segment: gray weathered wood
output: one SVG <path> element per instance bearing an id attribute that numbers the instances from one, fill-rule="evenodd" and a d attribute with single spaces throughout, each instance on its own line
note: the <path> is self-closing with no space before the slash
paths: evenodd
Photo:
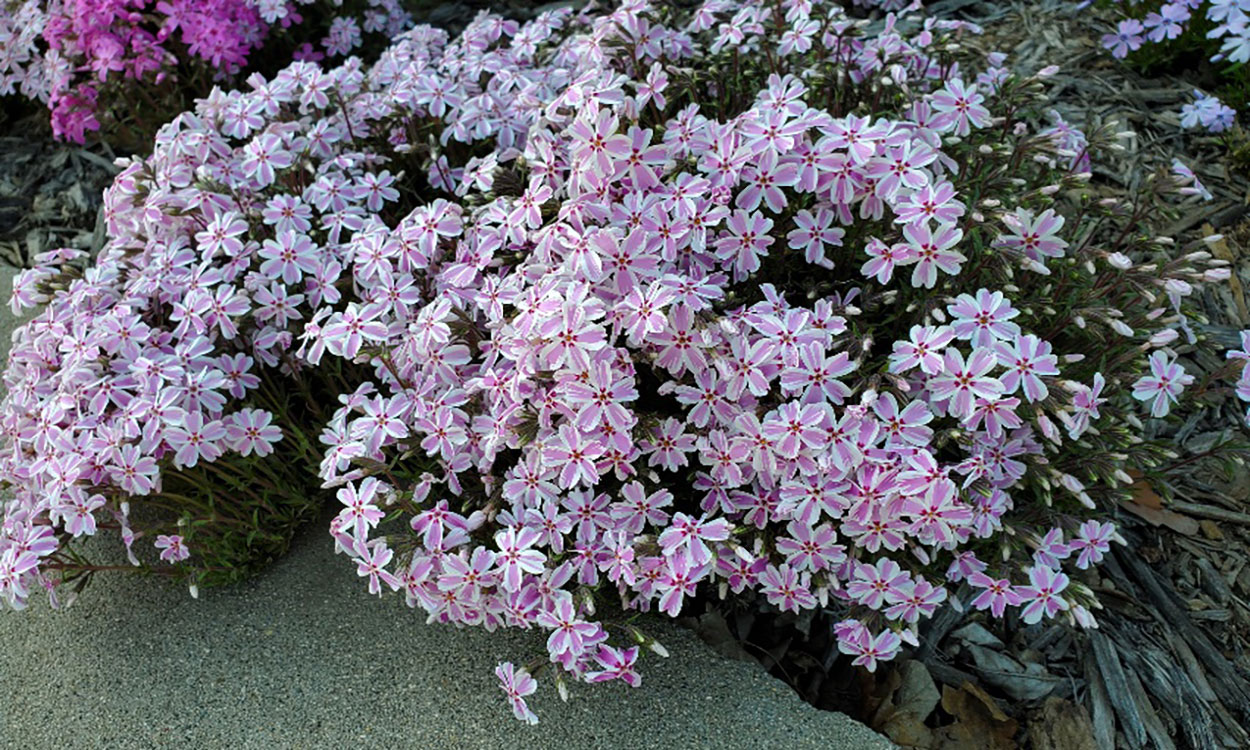
<path id="1" fill-rule="evenodd" d="M 1147 731 L 1134 699 L 1122 665 L 1119 659 L 1115 645 L 1107 635 L 1094 630 L 1090 635 L 1090 640 L 1099 673 L 1104 683 L 1107 694 L 1129 745 L 1135 750 L 1139 750 L 1144 747 L 1147 740 Z"/>
<path id="2" fill-rule="evenodd" d="M 1084 668 L 1087 683 L 1089 687 L 1089 699 L 1094 739 L 1100 750 L 1116 750 L 1115 741 L 1115 722 L 1114 711 L 1096 659 L 1086 657 Z"/>
<path id="3" fill-rule="evenodd" d="M 1131 550 L 1119 549 L 1115 555 L 1133 575 L 1154 608 L 1155 614 L 1178 631 L 1178 635 L 1183 638 L 1214 679 L 1210 683 L 1212 688 L 1229 709 L 1246 721 L 1250 721 L 1250 697 L 1245 684 L 1225 657 L 1211 642 L 1204 632 L 1194 625 L 1175 594 L 1164 589 L 1153 570 Z"/>

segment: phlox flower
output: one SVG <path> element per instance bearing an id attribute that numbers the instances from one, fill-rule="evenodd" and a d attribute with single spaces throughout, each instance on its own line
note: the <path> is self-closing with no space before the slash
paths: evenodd
<path id="1" fill-rule="evenodd" d="M 932 108 L 940 114 L 948 127 L 958 136 L 967 136 L 973 127 L 984 128 L 990 124 L 990 113 L 983 105 L 985 97 L 977 91 L 976 84 L 966 85 L 961 78 L 955 77 L 947 81 L 945 85 L 931 96 Z"/>
<path id="2" fill-rule="evenodd" d="M 915 263 L 910 283 L 916 287 L 924 287 L 932 289 L 936 283 L 938 270 L 951 275 L 956 275 L 967 258 L 961 253 L 952 249 L 963 237 L 962 230 L 949 223 L 939 223 L 936 230 L 932 230 L 926 225 L 909 224 L 904 227 L 904 235 L 915 254 L 914 259 L 909 259 L 906 264 Z"/>
<path id="3" fill-rule="evenodd" d="M 1178 403 L 1178 397 L 1185 387 L 1193 383 L 1194 377 L 1186 373 L 1183 367 L 1177 361 L 1169 361 L 1168 355 L 1164 351 L 1156 350 L 1149 359 L 1150 375 L 1143 376 L 1133 384 L 1132 397 L 1142 401 L 1151 401 L 1151 415 L 1156 418 L 1161 418 L 1169 414 L 1170 404 Z"/>
<path id="4" fill-rule="evenodd" d="M 1008 579 L 995 579 L 980 572 L 976 572 L 968 575 L 968 581 L 973 587 L 984 589 L 971 603 L 976 610 L 984 610 L 989 609 L 995 617 L 1002 617 L 1007 606 L 1019 606 L 1023 600 L 1021 593 L 1011 585 Z"/>
<path id="5" fill-rule="evenodd" d="M 282 439 L 283 433 L 279 427 L 271 424 L 272 414 L 264 410 L 247 408 L 228 416 L 226 424 L 226 439 L 232 449 L 238 451 L 240 455 L 247 456 L 254 453 L 258 456 L 265 456 L 273 453 L 272 445 Z"/>
<path id="6" fill-rule="evenodd" d="M 1140 20 L 1134 19 L 1120 20 L 1114 33 L 1104 35 L 1101 39 L 1102 46 L 1106 49 L 1111 50 L 1113 57 L 1124 59 L 1130 51 L 1135 51 L 1141 47 L 1143 41 L 1142 34 L 1144 27 Z"/>
<path id="7" fill-rule="evenodd" d="M 619 679 L 632 687 L 639 687 L 641 683 L 641 677 L 635 670 L 635 664 L 640 648 L 636 646 L 620 649 L 605 645 L 600 645 L 595 655 L 595 660 L 602 669 L 592 671 L 587 673 L 587 678 L 591 683 L 596 683 Z"/>
<path id="8" fill-rule="evenodd" d="M 494 671 L 500 682 L 500 687 L 507 695 L 515 717 L 520 720 L 532 725 L 538 724 L 538 718 L 528 706 L 525 697 L 535 692 L 538 685 L 537 681 L 524 669 L 516 669 L 512 663 L 506 662 L 498 665 Z"/>
<path id="9" fill-rule="evenodd" d="M 898 601 L 887 608 L 884 614 L 891 619 L 899 619 L 910 624 L 918 623 L 921 616 L 930 617 L 948 597 L 948 591 L 940 586 L 936 587 L 921 576 L 900 586 L 897 596 Z"/>
<path id="10" fill-rule="evenodd" d="M 826 258 L 825 251 L 826 246 L 841 246 L 845 230 L 832 226 L 834 219 L 834 213 L 826 208 L 819 208 L 815 214 L 806 209 L 800 210 L 794 217 L 795 229 L 787 234 L 789 248 L 803 250 L 806 262 L 826 267 L 832 267 L 832 263 Z"/>
<path id="11" fill-rule="evenodd" d="M 278 234 L 277 239 L 268 239 L 263 242 L 258 253 L 263 260 L 260 267 L 260 272 L 270 279 L 280 279 L 286 284 L 291 285 L 300 281 L 305 274 L 314 274 L 318 269 L 317 254 L 318 248 L 307 235 L 288 230 Z"/>
<path id="12" fill-rule="evenodd" d="M 538 575 L 543 572 L 546 555 L 536 550 L 530 549 L 539 539 L 541 535 L 537 530 L 527 528 L 509 527 L 496 533 L 494 538 L 499 550 L 496 560 L 501 577 L 501 583 L 506 591 L 520 591 L 522 575 L 526 573 Z"/>
<path id="13" fill-rule="evenodd" d="M 882 557 L 873 564 L 860 563 L 856 565 L 854 576 L 847 585 L 846 592 L 858 603 L 873 609 L 880 609 L 887 601 L 892 602 L 897 600 L 899 589 L 910 578 L 895 561 Z"/>
<path id="14" fill-rule="evenodd" d="M 951 328 L 957 338 L 969 341 L 973 347 L 992 347 L 999 341 L 1011 339 L 1021 333 L 1018 324 L 1010 321 L 1020 314 L 1004 296 L 1002 292 L 979 289 L 975 296 L 965 293 L 958 296 L 954 304 L 948 305 L 947 310 L 954 319 L 951 324 Z"/>
<path id="15" fill-rule="evenodd" d="M 599 472 L 594 460 L 604 453 L 605 448 L 602 442 L 594 439 L 588 439 L 574 426 L 566 423 L 560 426 L 558 433 L 542 451 L 543 461 L 546 465 L 559 469 L 560 485 L 566 488 L 572 488 L 582 484 L 593 487 L 599 478 Z"/>
<path id="16" fill-rule="evenodd" d="M 905 372 L 918 366 L 927 375 L 937 375 L 943 371 L 945 349 L 955 337 L 954 331 L 948 326 L 927 326 L 915 325 L 910 329 L 908 341 L 896 341 L 893 345 L 893 352 L 890 356 L 890 371 L 897 373 Z"/>
<path id="17" fill-rule="evenodd" d="M 945 355 L 943 372 L 929 380 L 928 387 L 935 402 L 949 402 L 948 409 L 953 416 L 965 418 L 972 414 L 976 398 L 995 399 L 1003 393 L 1004 387 L 1002 381 L 987 375 L 998 363 L 997 357 L 991 348 L 978 348 L 973 350 L 966 361 L 960 351 L 948 348 Z"/>
<path id="18" fill-rule="evenodd" d="M 1077 555 L 1075 563 L 1077 567 L 1083 570 L 1089 568 L 1092 564 L 1100 562 L 1105 554 L 1110 548 L 1110 542 L 1115 534 L 1115 526 L 1109 522 L 1101 523 L 1095 520 L 1090 520 L 1081 524 L 1075 537 L 1068 544 L 1070 551 Z"/>
<path id="19" fill-rule="evenodd" d="M 760 592 L 764 594 L 769 602 L 783 611 L 799 612 L 804 609 L 810 609 L 816 606 L 817 601 L 810 589 L 810 573 L 794 570 L 788 563 L 778 566 L 768 565 L 759 575 Z"/>
<path id="20" fill-rule="evenodd" d="M 721 519 L 707 520 L 707 515 L 697 520 L 681 512 L 673 516 L 667 529 L 660 535 L 658 540 L 665 555 L 670 557 L 680 553 L 688 554 L 693 565 L 700 565 L 713 561 L 712 551 L 707 543 L 728 540 L 732 529 L 728 521 Z"/>
<path id="21" fill-rule="evenodd" d="M 160 554 L 160 559 L 171 563 L 175 563 L 186 559 L 190 556 L 190 552 L 187 548 L 181 535 L 157 535 L 154 545 L 157 549 L 162 550 Z"/>
<path id="22" fill-rule="evenodd" d="M 227 436 L 228 432 L 222 421 L 215 419 L 206 421 L 199 412 L 188 412 L 179 425 L 169 426 L 165 431 L 165 438 L 175 451 L 174 464 L 179 467 L 193 467 L 202 459 L 208 462 L 216 461 L 222 454 L 223 450 L 220 444 Z"/>
<path id="23" fill-rule="evenodd" d="M 1035 216 L 1033 212 L 1024 208 L 1017 208 L 1014 212 L 1004 215 L 1003 221 L 1010 230 L 1009 234 L 998 236 L 994 242 L 995 246 L 1008 248 L 1022 253 L 1031 260 L 1039 261 L 1047 257 L 1062 257 L 1068 244 L 1057 236 L 1065 221 L 1064 217 L 1055 213 L 1053 209 L 1048 209 Z"/>
<path id="24" fill-rule="evenodd" d="M 1004 394 L 1012 394 L 1022 390 L 1025 397 L 1029 402 L 1038 402 L 1047 398 L 1049 391 L 1047 385 L 1041 378 L 1045 376 L 1055 376 L 1059 374 L 1057 356 L 1053 354 L 1051 344 L 1031 334 L 1026 334 L 1011 341 L 999 342 L 993 346 L 999 360 L 998 364 L 1006 370 L 1000 378 Z"/>
<path id="25" fill-rule="evenodd" d="M 851 663 L 856 666 L 862 666 L 874 673 L 878 662 L 892 660 L 902 646 L 902 639 L 892 630 L 883 630 L 874 637 L 862 625 L 858 628 L 849 631 L 844 630 L 838 635 L 839 651 L 855 657 Z"/>
<path id="26" fill-rule="evenodd" d="M 1034 624 L 1041 621 L 1042 617 L 1053 618 L 1058 612 L 1069 610 L 1069 603 L 1058 595 L 1068 586 L 1069 578 L 1058 570 L 1043 565 L 1034 565 L 1028 572 L 1030 585 L 1016 588 L 1022 599 L 1021 619 L 1027 624 Z"/>
<path id="27" fill-rule="evenodd" d="M 716 241 L 716 254 L 732 272 L 736 281 L 742 281 L 760 269 L 760 258 L 768 256 L 768 249 L 775 241 L 770 232 L 774 222 L 758 213 L 753 213 L 743 210 L 737 210 L 726 221 L 727 233 Z"/>
<path id="28" fill-rule="evenodd" d="M 376 505 L 376 499 L 383 486 L 379 480 L 373 477 L 367 477 L 360 482 L 359 486 L 350 482 L 337 491 L 337 498 L 346 506 L 336 517 L 341 528 L 349 531 L 359 542 L 365 542 L 368 530 L 376 527 L 386 514 Z"/>

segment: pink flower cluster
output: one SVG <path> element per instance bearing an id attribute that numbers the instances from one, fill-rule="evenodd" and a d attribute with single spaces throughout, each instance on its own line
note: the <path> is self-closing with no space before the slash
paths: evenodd
<path id="1" fill-rule="evenodd" d="M 0 596 L 21 607 L 32 584 L 56 585 L 40 564 L 106 508 L 127 531 L 124 498 L 158 494 L 165 473 L 267 451 L 277 437 L 267 414 L 245 405 L 263 370 L 302 384 L 308 372 L 355 373 L 321 428 L 322 463 L 311 468 L 342 504 L 329 532 L 371 592 L 397 591 L 435 623 L 542 630 L 548 637 L 543 663 L 577 680 L 638 682 L 639 647 L 663 648 L 632 628 L 612 637 L 595 601 L 677 616 L 699 591 L 739 596 L 782 611 L 839 610 L 838 646 L 869 670 L 918 640 L 918 627 L 966 580 L 976 609 L 1094 625 L 1092 594 L 1062 571 L 1098 563 L 1116 537 L 1113 525 L 1089 517 L 1104 488 L 1089 488 L 1073 473 L 1105 423 L 1133 424 L 1124 373 L 1091 368 L 1070 328 L 1157 352 L 1136 390 L 1165 414 L 1185 383 L 1170 352 L 1184 295 L 1228 270 L 1197 254 L 1153 280 L 1133 259 L 1083 243 L 1075 248 L 1054 195 L 1085 180 L 1085 136 L 1062 120 L 1004 122 L 1026 80 L 948 63 L 969 24 L 892 17 L 870 38 L 836 6 L 719 0 L 677 14 L 634 0 L 607 14 L 547 11 L 526 25 L 482 15 L 454 42 L 424 26 L 401 36 L 371 69 L 354 60 L 328 71 L 301 61 L 243 91 L 215 92 L 161 130 L 151 158 L 129 163 L 105 197 L 110 244 L 85 273 L 62 273 L 63 252 L 18 277 L 14 307 L 48 306 L 16 336 L 0 410 L 0 475 L 17 489 L 0 528 Z M 1131 274 L 1135 291 L 1155 286 L 1176 305 L 1131 318 L 1103 304 L 1077 310 L 1070 324 L 1046 312 L 1051 274 L 1066 279 L 1085 268 L 1104 285 Z M 983 138 L 1014 132 L 1037 150 L 1008 173 L 1059 179 L 1020 186 L 1004 178 L 992 199 L 971 206 L 960 187 L 999 168 Z M 532 722 L 533 669 L 504 664 L 496 672 L 517 717 Z M 171 563 L 196 558 L 195 544 L 167 534 L 157 544 Z M 881 89 L 894 104 L 875 112 L 839 99 Z M 736 68 L 750 88 L 734 91 L 696 76 Z M 1023 548 L 1004 562 L 997 543 L 1009 528 Z M 845 88 L 808 86 L 809 73 L 833 79 L 842 70 Z M 1017 503 L 1043 522 L 1012 519 Z"/>
<path id="2" fill-rule="evenodd" d="M 275 26 L 285 29 L 303 21 L 311 0 L 28 0 L 20 4 L 0 6 L 0 94 L 19 93 L 48 103 L 54 135 L 81 144 L 87 132 L 99 129 L 98 110 L 109 102 L 101 102 L 105 87 L 122 88 L 128 107 L 135 107 L 139 86 L 163 81 L 167 76 L 186 71 L 186 61 L 197 59 L 220 80 L 246 69 L 249 57 L 261 48 Z M 409 24 L 411 19 L 396 0 L 369 0 L 363 14 L 365 31 L 395 35 Z M 331 56 L 347 54 L 362 42 L 360 21 L 350 16 L 335 16 L 322 46 Z M 321 58 L 320 53 L 306 52 L 305 57 Z"/>

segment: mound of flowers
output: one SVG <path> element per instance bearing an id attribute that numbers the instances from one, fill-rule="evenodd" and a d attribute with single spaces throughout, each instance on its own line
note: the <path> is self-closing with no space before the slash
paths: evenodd
<path id="1" fill-rule="evenodd" d="M 48 104 L 53 132 L 58 138 L 83 143 L 88 132 L 100 129 L 102 120 L 127 118 L 123 126 L 151 133 L 163 121 L 135 120 L 137 110 L 149 109 L 149 115 L 169 117 L 182 107 L 183 89 L 202 94 L 213 82 L 232 79 L 249 69 L 257 69 L 257 56 L 288 56 L 294 48 L 297 59 L 317 60 L 345 55 L 361 45 L 365 34 L 387 40 L 409 26 L 412 19 L 397 0 L 322 3 L 318 0 L 28 0 L 0 4 L 0 94 L 18 94 Z"/>
<path id="2" fill-rule="evenodd" d="M 1100 199 L 1089 188 L 1089 164 L 1116 134 L 1082 132 L 1045 108 L 1044 71 L 1014 75 L 1000 54 L 981 59 L 960 42 L 979 31 L 969 24 L 891 15 L 874 25 L 824 3 L 707 1 L 693 11 L 633 0 L 608 13 L 550 11 L 523 25 L 483 15 L 455 41 L 424 26 L 402 35 L 370 69 L 353 60 L 328 71 L 301 61 L 243 91 L 216 93 L 162 129 L 149 159 L 129 163 L 106 196 L 109 244 L 93 265 L 59 252 L 18 277 L 14 307 L 46 306 L 16 337 L 6 377 L 0 474 L 16 490 L 0 530 L 0 593 L 12 606 L 92 571 L 77 543 L 107 523 L 169 563 L 134 561 L 197 583 L 220 581 L 238 560 L 267 560 L 319 501 L 300 481 L 334 492 L 333 542 L 372 593 L 398 592 L 433 623 L 545 631 L 547 651 L 528 665 L 501 664 L 496 673 L 518 719 L 536 721 L 525 700 L 545 667 L 565 681 L 638 683 L 640 649 L 664 650 L 617 610 L 680 614 L 693 597 L 728 597 L 778 611 L 835 611 L 840 649 L 869 670 L 917 641 L 918 627 L 966 581 L 973 609 L 1095 626 L 1093 593 L 1069 575 L 1099 562 L 1117 536 L 1108 518 L 1136 470 L 1152 471 L 1169 449 L 1146 439 L 1141 416 L 1174 417 L 1189 396 L 1250 395 L 1241 360 L 1216 373 L 1187 373 L 1179 355 L 1201 345 L 1187 301 L 1198 285 L 1227 279 L 1228 267 L 1204 250 L 1140 231 L 1202 191 L 1184 164 L 1159 173 L 1138 195 Z"/>

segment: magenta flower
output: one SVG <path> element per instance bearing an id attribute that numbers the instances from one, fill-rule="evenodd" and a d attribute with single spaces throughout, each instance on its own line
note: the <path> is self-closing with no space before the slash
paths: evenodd
<path id="1" fill-rule="evenodd" d="M 165 430 L 165 437 L 170 446 L 176 451 L 174 461 L 177 467 L 194 467 L 201 458 L 209 462 L 214 461 L 222 455 L 223 450 L 220 443 L 227 435 L 227 429 L 220 420 L 211 420 L 206 422 L 200 412 L 190 412 L 184 418 L 181 424 L 169 427 Z"/>
<path id="2" fill-rule="evenodd" d="M 159 558 L 171 563 L 175 563 L 186 559 L 191 555 L 180 535 L 158 535 L 154 543 L 155 548 L 162 550 Z"/>
<path id="3" fill-rule="evenodd" d="M 774 449 L 780 457 L 792 459 L 797 458 L 801 451 L 812 451 L 823 447 L 827 441 L 827 433 L 824 427 L 826 420 L 831 414 L 828 406 L 823 404 L 802 404 L 793 401 L 781 405 L 777 410 L 766 417 L 763 423 L 763 433 L 773 441 Z"/>
<path id="4" fill-rule="evenodd" d="M 965 136 L 969 134 L 972 127 L 983 128 L 990 124 L 990 112 L 983 106 L 984 96 L 978 92 L 976 84 L 966 85 L 961 78 L 956 77 L 947 81 L 944 87 L 933 94 L 931 100 L 933 109 L 941 115 L 948 127 L 952 129 L 957 136 Z"/>
<path id="5" fill-rule="evenodd" d="M 773 214 L 781 213 L 787 205 L 785 195 L 781 188 L 794 186 L 798 179 L 798 169 L 795 164 L 780 161 L 776 151 L 770 148 L 763 152 L 756 163 L 748 166 L 743 172 L 742 180 L 747 186 L 738 193 L 735 205 L 746 212 L 755 212 L 762 201 Z"/>
<path id="6" fill-rule="evenodd" d="M 892 630 L 884 630 L 872 637 L 862 625 L 860 630 L 854 630 L 844 636 L 839 634 L 839 651 L 855 657 L 851 663 L 856 666 L 864 666 L 869 672 L 874 672 L 878 662 L 892 660 L 902 646 L 901 638 Z"/>
<path id="7" fill-rule="evenodd" d="M 927 225 L 908 224 L 904 228 L 903 232 L 910 246 L 915 252 L 915 264 L 910 283 L 916 287 L 932 288 L 936 285 L 938 271 L 953 275 L 957 275 L 966 257 L 961 253 L 951 249 L 960 242 L 963 236 L 962 230 L 949 223 L 939 223 L 937 229 L 931 231 Z"/>
<path id="8" fill-rule="evenodd" d="M 1059 612 L 1069 610 L 1069 603 L 1058 595 L 1068 586 L 1069 578 L 1059 570 L 1040 565 L 1035 565 L 1028 570 L 1030 585 L 1016 589 L 1022 598 L 1021 618 L 1027 624 L 1039 623 L 1043 617 L 1052 618 Z"/>
<path id="9" fill-rule="evenodd" d="M 1055 376 L 1059 374 L 1057 357 L 1051 353 L 1052 349 L 1050 344 L 1031 334 L 1026 334 L 1010 342 L 1000 342 L 995 345 L 999 365 L 1007 371 L 1000 377 L 1004 394 L 1012 394 L 1021 389 L 1029 402 L 1043 401 L 1048 395 L 1049 391 L 1041 376 Z"/>
<path id="10" fill-rule="evenodd" d="M 558 434 L 542 451 L 543 461 L 546 465 L 559 468 L 560 484 L 567 489 L 583 484 L 593 487 L 600 477 L 594 460 L 604 454 L 604 445 L 596 440 L 588 439 L 572 425 L 567 423 L 560 426 Z"/>
<path id="11" fill-rule="evenodd" d="M 666 558 L 682 553 L 688 554 L 693 565 L 700 565 L 713 561 L 712 552 L 707 543 L 728 540 L 732 529 L 729 522 L 722 518 L 707 521 L 707 516 L 697 520 L 681 512 L 673 516 L 668 528 L 660 535 L 658 540 Z"/>
<path id="12" fill-rule="evenodd" d="M 375 528 L 385 515 L 375 503 L 381 484 L 379 480 L 373 477 L 367 477 L 361 481 L 359 487 L 350 482 L 337 492 L 337 498 L 346 506 L 336 517 L 342 530 L 349 530 L 358 541 L 363 542 L 367 539 L 367 530 Z"/>
<path id="13" fill-rule="evenodd" d="M 114 476 L 119 485 L 127 494 L 140 496 L 149 494 L 153 490 L 159 471 L 156 460 L 150 456 L 143 454 L 136 445 L 124 445 L 119 449 L 114 469 Z"/>
<path id="14" fill-rule="evenodd" d="M 834 216 L 833 212 L 827 208 L 819 208 L 815 214 L 806 209 L 800 210 L 794 217 L 795 229 L 787 234 L 789 248 L 803 250 L 806 262 L 832 268 L 832 263 L 826 258 L 825 251 L 826 246 L 841 246 L 845 230 L 833 226 Z"/>
<path id="15" fill-rule="evenodd" d="M 363 307 L 352 301 L 344 312 L 335 312 L 321 329 L 327 348 L 333 353 L 348 359 L 354 359 L 366 341 L 378 342 L 385 340 L 387 333 L 386 325 L 376 319 L 384 312 L 380 305 L 367 305 Z"/>
<path id="16" fill-rule="evenodd" d="M 731 342 L 732 358 L 717 360 L 716 364 L 720 370 L 726 387 L 726 397 L 730 399 L 739 399 L 746 390 L 756 397 L 766 395 L 770 388 L 770 381 L 778 369 L 775 363 L 777 348 L 771 341 L 761 338 L 750 344 L 746 343 L 745 337 L 734 337 Z"/>
<path id="17" fill-rule="evenodd" d="M 786 562 L 796 571 L 813 571 L 832 570 L 847 559 L 845 545 L 836 544 L 837 534 L 829 524 L 823 524 L 813 529 L 811 525 L 792 520 L 786 527 L 790 536 L 777 538 L 777 551 L 786 556 Z"/>
<path id="18" fill-rule="evenodd" d="M 891 619 L 900 619 L 910 624 L 916 624 L 921 616 L 930 617 L 935 611 L 948 597 L 948 592 L 940 586 L 936 587 L 920 576 L 913 581 L 909 581 L 899 587 L 897 602 L 886 609 L 884 614 Z"/>
<path id="19" fill-rule="evenodd" d="M 950 327 L 959 339 L 970 341 L 973 347 L 993 347 L 997 342 L 1011 339 L 1019 335 L 1021 328 L 1010 320 L 1020 315 L 1005 298 L 1002 292 L 979 289 L 974 297 L 966 293 L 959 295 L 955 303 L 948 305 L 947 310 L 954 317 Z"/>
<path id="20" fill-rule="evenodd" d="M 972 414 L 976 398 L 994 399 L 1000 396 L 1004 389 L 1002 381 L 986 375 L 999 363 L 993 349 L 985 348 L 974 349 L 966 362 L 961 352 L 953 348 L 947 350 L 944 358 L 943 373 L 930 379 L 927 385 L 935 402 L 949 402 L 947 407 L 953 416 L 965 418 Z"/>
<path id="21" fill-rule="evenodd" d="M 687 465 L 689 461 L 686 454 L 696 451 L 696 436 L 684 434 L 685 422 L 670 417 L 665 419 L 655 430 L 651 439 L 642 441 L 640 447 L 644 453 L 650 453 L 647 465 L 674 472 Z"/>
<path id="22" fill-rule="evenodd" d="M 538 575 L 543 572 L 546 555 L 536 550 L 530 549 L 540 538 L 540 532 L 530 528 L 509 527 L 495 534 L 494 539 L 500 551 L 496 559 L 501 576 L 501 583 L 506 591 L 520 591 L 522 575 L 526 573 Z"/>
<path id="23" fill-rule="evenodd" d="M 1062 257 L 1067 246 L 1067 242 L 1056 236 L 1066 222 L 1063 216 L 1055 214 L 1054 209 L 1047 209 L 1035 217 L 1032 211 L 1024 208 L 1017 208 L 1014 213 L 1006 214 L 1002 219 L 1012 233 L 998 236 L 994 242 L 995 246 L 1008 248 L 1021 253 L 1031 260 L 1039 261 L 1047 257 Z"/>
<path id="24" fill-rule="evenodd" d="M 873 609 L 879 609 L 888 601 L 896 601 L 902 585 L 910 578 L 895 561 L 882 557 L 874 564 L 860 563 L 856 565 L 853 579 L 847 584 L 846 591 L 858 603 Z"/>
<path id="25" fill-rule="evenodd" d="M 268 411 L 248 408 L 228 416 L 226 427 L 226 438 L 232 449 L 238 451 L 243 457 L 254 453 L 258 456 L 265 456 L 273 453 L 272 445 L 282 439 L 283 435 L 281 428 L 271 424 L 272 416 Z"/>
<path id="26" fill-rule="evenodd" d="M 932 185 L 927 185 L 897 201 L 894 205 L 895 223 L 909 224 L 925 221 L 932 221 L 938 223 L 957 223 L 966 211 L 964 204 L 955 199 L 956 192 L 952 184 L 946 180 Z"/>
<path id="27" fill-rule="evenodd" d="M 871 259 L 861 266 L 861 274 L 868 278 L 875 278 L 880 284 L 888 284 L 892 277 L 896 266 L 909 264 L 915 262 L 918 258 L 918 251 L 910 245 L 902 243 L 889 245 L 876 238 L 870 238 L 864 249 Z"/>
<path id="28" fill-rule="evenodd" d="M 566 300 L 560 314 L 544 322 L 540 328 L 541 335 L 551 341 L 540 352 L 549 367 L 556 368 L 566 366 L 587 369 L 589 365 L 589 355 L 607 345 L 605 332 L 576 300 Z"/>
<path id="29" fill-rule="evenodd" d="M 658 605 L 660 610 L 671 617 L 678 617 L 685 597 L 695 595 L 698 582 L 706 577 L 711 568 L 711 557 L 700 563 L 694 562 L 684 549 L 670 556 L 666 556 L 663 563 L 660 567 L 655 582 L 655 592 L 660 594 Z"/>
<path id="30" fill-rule="evenodd" d="M 587 678 L 591 683 L 596 683 L 619 679 L 632 687 L 639 687 L 641 683 L 641 677 L 635 670 L 635 664 L 640 650 L 637 646 L 619 649 L 606 645 L 600 645 L 595 655 L 595 660 L 602 669 L 593 671 L 587 673 Z"/>
<path id="31" fill-rule="evenodd" d="M 893 352 L 890 356 L 890 371 L 895 373 L 904 372 L 918 366 L 928 375 L 939 375 L 945 367 L 944 351 L 954 338 L 954 331 L 948 326 L 927 326 L 913 325 L 909 333 L 909 341 L 895 341 L 893 347 Z"/>
<path id="32" fill-rule="evenodd" d="M 774 242 L 774 238 L 769 234 L 774 222 L 758 213 L 752 213 L 742 210 L 736 210 L 726 221 L 727 234 L 716 241 L 717 257 L 726 262 L 726 266 L 732 270 L 735 281 L 743 281 L 760 268 L 760 258 L 768 255 L 768 249 Z"/>
<path id="33" fill-rule="evenodd" d="M 538 723 L 538 718 L 527 705 L 525 697 L 535 692 L 538 685 L 537 681 L 524 669 L 517 670 L 511 662 L 505 662 L 498 665 L 495 669 L 495 673 L 499 680 L 501 689 L 506 693 L 511 704 L 514 715 L 517 719 L 533 725 Z"/>
<path id="34" fill-rule="evenodd" d="M 553 659 L 563 655 L 577 657 L 583 654 L 586 649 L 586 640 L 593 638 L 601 628 L 596 624 L 587 622 L 581 619 L 575 609 L 572 596 L 566 595 L 556 600 L 554 608 L 549 611 L 541 611 L 538 616 L 538 623 L 542 626 L 553 630 L 547 641 L 547 648 Z"/>
<path id="35" fill-rule="evenodd" d="M 583 116 L 575 120 L 568 130 L 573 140 L 572 155 L 577 161 L 587 160 L 597 175 L 605 176 L 613 174 L 615 170 L 613 161 L 624 157 L 630 152 L 631 146 L 630 138 L 625 135 L 617 133 L 618 121 L 611 108 L 600 108 L 594 107 L 583 112 Z"/>
<path id="36" fill-rule="evenodd" d="M 1170 404 L 1178 403 L 1178 397 L 1185 387 L 1193 383 L 1194 377 L 1186 373 L 1183 367 L 1177 361 L 1169 361 L 1167 354 L 1162 351 L 1155 351 L 1149 359 L 1150 375 L 1144 376 L 1133 384 L 1132 397 L 1142 401 L 1151 401 L 1151 415 L 1156 418 L 1161 418 L 1169 414 Z"/>
<path id="37" fill-rule="evenodd" d="M 260 268 L 261 273 L 271 279 L 280 279 L 288 285 L 298 283 L 305 274 L 314 274 L 318 269 L 317 252 L 318 248 L 307 235 L 288 230 L 279 234 L 276 239 L 266 239 L 257 254 L 263 259 Z"/>
<path id="38" fill-rule="evenodd" d="M 1069 550 L 1077 555 L 1076 566 L 1082 570 L 1087 569 L 1092 565 L 1101 561 L 1110 548 L 1110 543 L 1115 533 L 1115 526 L 1109 522 L 1100 523 L 1094 520 L 1083 522 L 1078 529 L 1077 536 L 1068 543 Z"/>
<path id="39" fill-rule="evenodd" d="M 1008 579 L 994 579 L 980 572 L 975 572 L 968 576 L 969 583 L 976 588 L 985 589 L 970 603 L 978 610 L 984 610 L 989 609 L 995 617 L 1002 617 L 1007 606 L 1019 606 L 1023 600 L 1019 591 L 1012 587 Z"/>
<path id="40" fill-rule="evenodd" d="M 798 361 L 782 370 L 780 380 L 783 393 L 799 393 L 801 403 L 812 404 L 824 401 L 840 405 L 853 391 L 837 378 L 856 370 L 858 364 L 851 361 L 847 352 L 839 352 L 833 356 L 825 357 L 826 347 L 817 341 L 800 347 Z"/>
<path id="41" fill-rule="evenodd" d="M 816 606 L 817 600 L 810 590 L 810 574 L 797 571 L 787 564 L 783 564 L 779 567 L 768 565 L 759 575 L 760 592 L 764 594 L 769 602 L 783 611 L 799 612 L 803 609 L 810 609 Z"/>

